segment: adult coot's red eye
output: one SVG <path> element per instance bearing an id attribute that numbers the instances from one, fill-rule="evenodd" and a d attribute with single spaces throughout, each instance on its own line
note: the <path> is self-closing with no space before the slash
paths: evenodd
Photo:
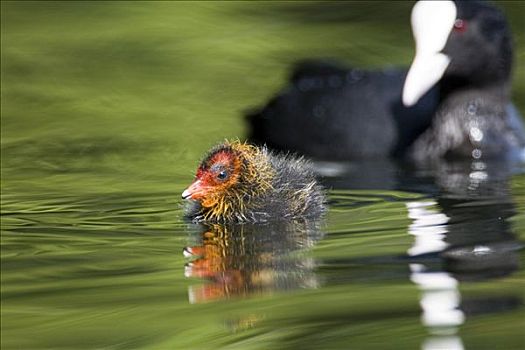
<path id="1" fill-rule="evenodd" d="M 459 18 L 455 20 L 454 25 L 454 31 L 459 32 L 464 32 L 467 28 L 467 24 L 465 20 Z"/>

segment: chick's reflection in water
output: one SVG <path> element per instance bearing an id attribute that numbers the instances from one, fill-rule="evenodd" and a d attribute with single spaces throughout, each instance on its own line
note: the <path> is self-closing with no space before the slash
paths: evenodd
<path id="1" fill-rule="evenodd" d="M 315 262 L 307 253 L 308 249 L 314 245 L 322 236 L 320 222 L 302 220 L 261 225 L 253 224 L 202 224 L 194 226 L 198 231 L 198 245 L 184 248 L 183 252 L 186 257 L 195 259 L 187 263 L 185 269 L 185 276 L 190 277 L 208 279 L 209 283 L 189 287 L 189 302 L 196 303 L 247 296 L 301 288 L 315 288 L 320 284 L 314 272 Z"/>

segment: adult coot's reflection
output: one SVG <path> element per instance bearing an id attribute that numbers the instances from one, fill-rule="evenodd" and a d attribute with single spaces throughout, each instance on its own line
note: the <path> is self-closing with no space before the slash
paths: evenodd
<path id="1" fill-rule="evenodd" d="M 408 264 L 410 279 L 421 292 L 419 301 L 422 309 L 421 321 L 431 334 L 422 347 L 426 349 L 440 348 L 463 349 L 462 340 L 456 334 L 459 328 L 472 317 L 481 314 L 498 313 L 515 309 L 523 303 L 521 293 L 505 291 L 479 293 L 473 296 L 468 293 L 460 293 L 460 285 L 467 285 L 475 289 L 477 282 L 499 279 L 514 273 L 519 267 L 519 251 L 521 244 L 513 231 L 511 218 L 517 214 L 510 183 L 513 176 L 523 171 L 523 165 L 517 162 L 500 160 L 446 160 L 440 159 L 430 163 L 399 164 L 393 161 L 379 162 L 318 164 L 320 173 L 325 174 L 323 181 L 326 187 L 340 189 L 359 189 L 398 190 L 423 193 L 421 198 L 406 202 L 408 214 L 411 221 L 407 232 L 414 237 L 412 245 L 407 249 L 407 255 L 398 261 L 401 265 Z M 396 257 L 382 256 L 360 262 L 369 264 L 396 261 Z M 361 173 L 366 168 L 366 175 Z"/>
<path id="2" fill-rule="evenodd" d="M 470 162 L 448 162 L 441 165 L 436 175 L 436 183 L 443 190 L 437 201 L 442 210 L 450 219 L 447 226 L 448 232 L 445 239 L 449 247 L 441 255 L 444 260 L 444 268 L 453 273 L 460 280 L 480 280 L 507 275 L 518 269 L 519 257 L 517 251 L 520 245 L 512 229 L 510 218 L 517 214 L 510 187 L 511 176 L 515 168 L 511 163 L 498 161 L 489 162 L 477 161 Z"/>
<path id="3" fill-rule="evenodd" d="M 505 274 L 514 271 L 517 267 L 516 249 L 518 244 L 509 219 L 517 214 L 510 186 L 512 176 L 523 171 L 523 164 L 502 160 L 437 160 L 430 164 L 405 164 L 388 161 L 322 164 L 319 173 L 331 173 L 323 169 L 336 169 L 334 176 L 324 176 L 323 183 L 326 187 L 336 189 L 362 189 L 395 190 L 421 193 L 429 196 L 428 200 L 435 204 L 440 214 L 446 217 L 446 221 L 440 223 L 430 222 L 424 227 L 445 228 L 442 239 L 446 244 L 431 250 L 441 252 L 441 256 L 447 263 L 447 268 L 467 272 L 467 265 L 481 273 L 483 269 L 490 269 L 490 263 L 497 267 L 491 272 L 485 271 L 486 275 Z M 492 260 L 488 263 L 490 257 L 494 257 L 501 251 L 501 261 Z M 407 202 L 408 211 L 419 206 Z M 472 263 L 472 259 L 476 259 L 477 263 Z M 486 263 L 481 264 L 480 258 Z M 427 234 L 424 238 L 430 238 Z M 366 174 L 362 173 L 365 168 Z"/>
<path id="4" fill-rule="evenodd" d="M 319 283 L 313 271 L 315 263 L 304 252 L 322 237 L 319 222 L 307 221 L 303 220 L 264 225 L 244 224 L 223 225 L 219 224 L 207 225 L 195 225 L 197 245 L 184 248 L 184 256 L 196 258 L 187 263 L 185 269 L 185 276 L 208 279 L 209 283 L 189 287 L 189 302 L 197 303 L 235 297 L 242 297 L 251 295 L 291 289 L 316 287 Z"/>
<path id="5" fill-rule="evenodd" d="M 460 326 L 475 314 L 497 313 L 515 309 L 523 302 L 520 294 L 494 293 L 473 297 L 460 293 L 459 283 L 484 281 L 509 275 L 518 269 L 519 259 L 518 251 L 520 244 L 513 232 L 509 220 L 516 212 L 509 186 L 510 177 L 512 173 L 512 164 L 499 162 L 463 161 L 465 162 L 440 162 L 435 169 L 419 169 L 420 173 L 433 175 L 428 177 L 439 190 L 435 200 L 407 203 L 409 216 L 413 221 L 408 232 L 415 237 L 413 245 L 408 251 L 411 263 L 409 264 L 411 281 L 415 283 L 421 291 L 422 322 L 428 329 L 431 335 L 423 345 L 424 349 L 444 348 L 453 349 L 463 349 L 462 341 L 456 334 Z"/>

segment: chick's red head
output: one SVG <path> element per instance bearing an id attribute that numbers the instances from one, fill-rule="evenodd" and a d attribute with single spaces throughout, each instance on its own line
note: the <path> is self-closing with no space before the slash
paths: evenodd
<path id="1" fill-rule="evenodd" d="M 200 202 L 203 207 L 210 207 L 215 205 L 222 197 L 226 196 L 229 190 L 238 183 L 241 171 L 242 161 L 233 149 L 226 147 L 222 147 L 212 151 L 201 163 L 197 171 L 195 179 L 192 183 L 182 194 L 182 198 L 195 200 Z"/>

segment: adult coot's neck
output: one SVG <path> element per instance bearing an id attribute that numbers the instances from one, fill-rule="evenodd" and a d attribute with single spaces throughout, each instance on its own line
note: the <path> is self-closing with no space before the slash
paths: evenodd
<path id="1" fill-rule="evenodd" d="M 496 96 L 505 101 L 510 99 L 511 84 L 509 79 L 502 79 L 491 81 L 477 81 L 466 79 L 465 77 L 455 76 L 450 76 L 443 78 L 439 85 L 439 92 L 440 100 L 444 101 L 453 94 L 466 93 L 469 91 L 477 91 L 480 95 L 487 94 Z"/>

